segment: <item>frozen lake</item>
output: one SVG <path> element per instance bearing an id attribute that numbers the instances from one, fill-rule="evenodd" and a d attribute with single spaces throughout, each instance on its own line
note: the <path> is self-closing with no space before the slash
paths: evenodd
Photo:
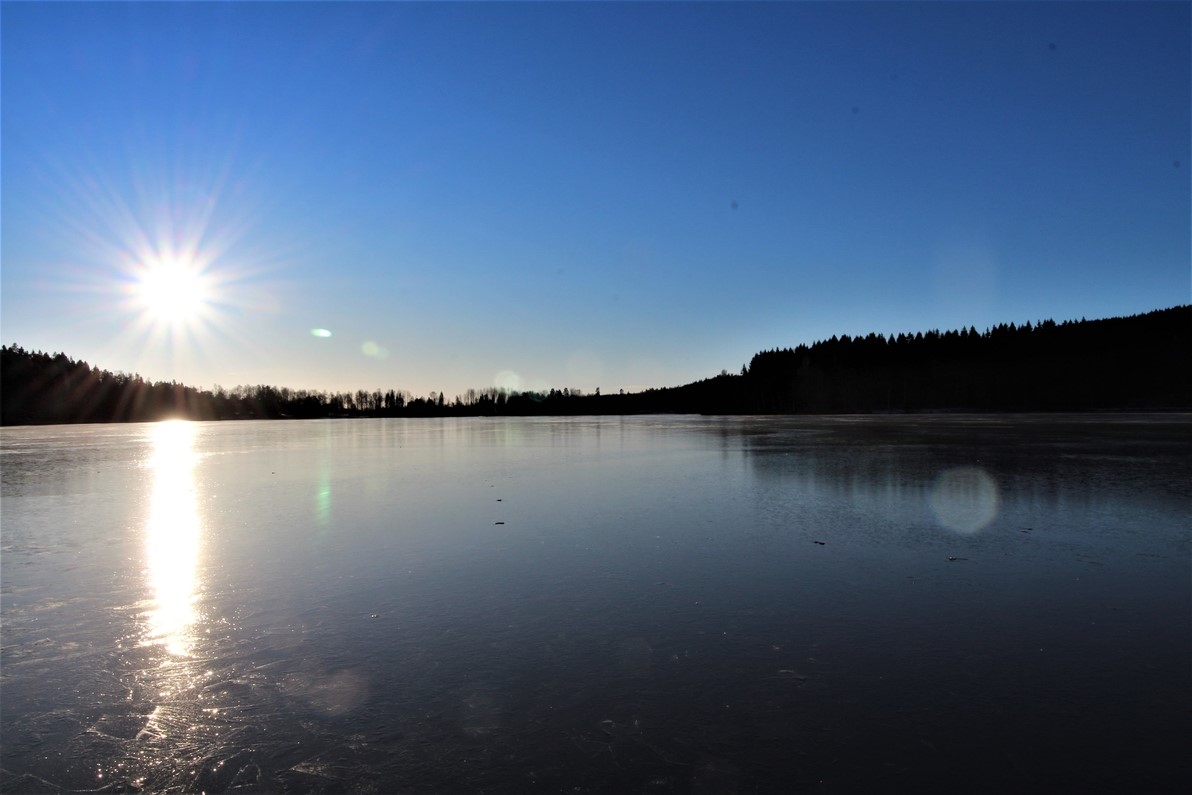
<path id="1" fill-rule="evenodd" d="M 5 428 L 0 439 L 0 792 L 78 791 L 707 793 L 899 791 L 1177 791 L 1192 778 L 1192 420 L 1188 415 L 1059 417 L 710 418 L 675 417 L 183 423 Z"/>

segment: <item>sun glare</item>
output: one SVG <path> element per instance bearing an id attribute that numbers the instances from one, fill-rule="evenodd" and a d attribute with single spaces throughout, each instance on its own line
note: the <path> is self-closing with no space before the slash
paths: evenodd
<path id="1" fill-rule="evenodd" d="M 148 463 L 154 476 L 147 533 L 148 579 L 155 597 L 155 605 L 148 617 L 151 642 L 161 642 L 171 654 L 188 656 L 193 642 L 192 627 L 197 618 L 195 603 L 198 586 L 197 562 L 201 543 L 201 523 L 195 495 L 195 467 L 198 459 L 194 449 L 195 426 L 190 422 L 170 421 L 151 425 L 150 436 L 154 451 Z"/>
<path id="2" fill-rule="evenodd" d="M 184 324 L 197 320 L 208 306 L 207 286 L 200 268 L 191 260 L 168 257 L 146 263 L 136 285 L 136 294 L 142 309 L 154 320 L 160 323 Z"/>

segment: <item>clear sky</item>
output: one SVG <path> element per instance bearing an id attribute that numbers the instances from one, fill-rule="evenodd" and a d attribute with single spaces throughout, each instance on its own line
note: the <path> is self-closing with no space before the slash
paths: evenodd
<path id="1" fill-rule="evenodd" d="M 375 3 L 85 4 L 5 2 L 1 9 L 0 173 L 3 343 L 68 354 L 101 367 L 199 386 L 257 384 L 337 390 L 399 388 L 420 395 L 492 386 L 628 389 L 679 384 L 740 368 L 756 352 L 831 336 L 1131 314 L 1192 301 L 1189 3 Z"/>

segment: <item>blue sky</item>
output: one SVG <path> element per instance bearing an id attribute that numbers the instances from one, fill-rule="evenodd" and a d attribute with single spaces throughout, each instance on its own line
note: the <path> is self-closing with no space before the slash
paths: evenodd
<path id="1" fill-rule="evenodd" d="M 678 384 L 737 369 L 759 350 L 851 334 L 1130 314 L 1192 301 L 1190 7 L 1188 3 L 386 3 L 62 4 L 3 3 L 0 194 L 3 341 L 85 359 L 102 367 L 205 387 L 260 383 L 331 390 L 399 388 L 418 394 L 491 386 L 627 389 Z M 162 305 L 141 283 L 161 266 L 191 271 L 190 300 Z"/>

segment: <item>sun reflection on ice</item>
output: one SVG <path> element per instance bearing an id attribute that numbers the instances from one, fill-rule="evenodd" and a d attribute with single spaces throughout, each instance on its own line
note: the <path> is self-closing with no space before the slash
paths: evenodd
<path id="1" fill-rule="evenodd" d="M 162 644 L 172 655 L 189 656 L 193 642 L 191 628 L 196 619 L 197 562 L 200 543 L 201 526 L 197 508 L 193 470 L 197 458 L 193 450 L 194 426 L 190 422 L 170 421 L 156 424 L 152 430 L 153 453 L 149 463 L 153 473 L 153 487 L 147 531 L 148 583 L 154 594 L 155 605 L 149 616 L 149 631 L 152 642 Z"/>

